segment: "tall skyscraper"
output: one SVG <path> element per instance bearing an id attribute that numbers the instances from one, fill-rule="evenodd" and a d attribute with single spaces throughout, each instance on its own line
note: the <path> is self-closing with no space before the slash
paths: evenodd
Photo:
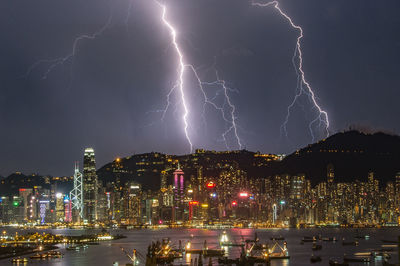
<path id="1" fill-rule="evenodd" d="M 182 209 L 184 204 L 183 199 L 184 201 L 184 172 L 181 170 L 179 165 L 178 164 L 178 169 L 173 173 L 174 177 L 174 217 L 176 221 L 178 220 L 182 220 L 183 216 Z"/>
<path id="2" fill-rule="evenodd" d="M 84 153 L 83 172 L 83 185 L 84 219 L 89 223 L 94 223 L 97 219 L 97 205 L 98 185 L 98 181 L 96 171 L 95 153 L 93 148 L 86 148 Z"/>

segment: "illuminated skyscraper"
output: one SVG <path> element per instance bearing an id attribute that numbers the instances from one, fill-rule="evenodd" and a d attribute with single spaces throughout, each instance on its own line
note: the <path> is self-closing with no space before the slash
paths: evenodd
<path id="1" fill-rule="evenodd" d="M 56 220 L 57 222 L 64 221 L 65 219 L 64 201 L 64 195 L 61 193 L 56 193 Z"/>
<path id="2" fill-rule="evenodd" d="M 84 153 L 83 174 L 83 185 L 84 219 L 89 223 L 94 223 L 97 219 L 97 203 L 98 185 L 98 181 L 96 171 L 95 153 L 93 148 L 86 148 Z"/>
<path id="3" fill-rule="evenodd" d="M 174 179 L 174 186 L 173 191 L 174 189 L 174 214 L 175 220 L 181 220 L 183 217 L 184 197 L 184 173 L 180 168 L 178 165 L 178 169 L 173 173 Z"/>

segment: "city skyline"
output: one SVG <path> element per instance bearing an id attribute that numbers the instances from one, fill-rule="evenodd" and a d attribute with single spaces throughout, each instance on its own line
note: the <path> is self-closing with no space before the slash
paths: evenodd
<path id="1" fill-rule="evenodd" d="M 134 171 L 124 166 L 123 160 L 117 159 L 105 169 L 113 176 L 108 180 L 99 180 L 95 171 L 95 152 L 93 148 L 86 148 L 83 157 L 83 174 L 80 174 L 76 164 L 72 190 L 65 192 L 65 184 L 59 183 L 59 178 L 48 179 L 44 184 L 35 179 L 30 183 L 12 184 L 6 194 L 0 195 L 0 224 L 64 225 L 117 227 L 122 226 L 134 226 L 140 228 L 148 226 L 197 227 L 212 225 L 240 227 L 280 228 L 311 227 L 319 226 L 354 227 L 399 226 L 400 214 L 398 207 L 400 200 L 400 171 L 396 171 L 389 179 L 377 178 L 375 171 L 371 170 L 362 180 L 353 180 L 345 182 L 336 176 L 335 164 L 327 163 L 323 177 L 317 182 L 311 179 L 303 173 L 266 175 L 256 175 L 246 167 L 252 165 L 261 168 L 281 158 L 271 155 L 253 154 L 253 163 L 249 163 L 248 159 L 240 160 L 237 152 L 220 153 L 209 151 L 198 151 L 197 155 L 178 159 L 164 156 L 160 154 L 143 154 L 141 159 L 136 163 L 138 176 L 143 176 L 155 185 L 151 189 L 134 177 Z M 231 156 L 225 158 L 215 159 L 217 154 Z M 12 191 L 16 184 L 19 192 Z"/>
<path id="2" fill-rule="evenodd" d="M 5 89 L 0 92 L 0 122 L 7 128 L 0 133 L 2 148 L 0 174 L 6 175 L 15 171 L 62 175 L 71 175 L 71 166 L 85 147 L 92 146 L 97 150 L 99 166 L 111 159 L 145 152 L 156 151 L 172 154 L 185 154 L 190 152 L 183 131 L 181 106 L 172 106 L 162 122 L 160 112 L 165 106 L 166 97 L 176 78 L 176 54 L 171 44 L 171 33 L 162 20 L 159 6 L 138 0 L 115 3 L 103 2 L 68 2 L 53 6 L 45 1 L 16 3 L 5 3 L 1 26 L 12 25 L 12 36 L 6 34 L 2 50 L 4 71 L 1 75 Z M 194 66 L 202 79 L 209 81 L 215 80 L 215 67 L 219 75 L 232 90 L 228 92 L 234 105 L 239 134 L 244 148 L 265 153 L 289 153 L 312 142 L 308 125 L 315 114 L 306 96 L 294 109 L 288 125 L 288 138 L 282 136 L 280 129 L 296 88 L 296 73 L 291 61 L 299 31 L 290 27 L 287 21 L 273 8 L 257 8 L 245 1 L 229 1 L 230 14 L 223 15 L 228 2 L 189 2 L 182 4 L 171 0 L 167 6 L 166 20 L 177 29 L 177 41 L 184 54 L 185 62 Z M 398 37 L 395 33 L 400 25 L 396 13 L 400 4 L 388 1 L 383 5 L 374 2 L 354 1 L 350 3 L 315 1 L 283 1 L 278 5 L 305 33 L 301 41 L 304 71 L 321 107 L 329 113 L 332 133 L 342 130 L 352 124 L 398 133 L 397 105 Z M 230 132 L 227 137 L 228 149 L 220 135 L 229 125 L 222 124 L 214 110 L 206 108 L 206 125 L 200 116 L 193 117 L 201 108 L 199 90 L 194 95 L 195 77 L 188 75 L 187 80 L 190 102 L 190 132 L 195 148 L 226 150 L 240 148 Z M 82 34 L 91 35 L 78 44 L 73 60 L 51 67 L 54 62 L 40 62 L 68 55 L 74 45 L 73 41 Z M 206 92 L 211 95 L 221 89 L 210 86 Z M 55 148 L 63 152 L 61 158 L 52 155 Z M 316 131 L 316 141 L 324 136 Z"/>

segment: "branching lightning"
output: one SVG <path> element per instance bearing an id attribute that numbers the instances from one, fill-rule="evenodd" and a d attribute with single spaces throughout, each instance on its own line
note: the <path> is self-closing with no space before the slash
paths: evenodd
<path id="1" fill-rule="evenodd" d="M 314 92 L 309 83 L 305 77 L 305 73 L 303 69 L 303 59 L 301 45 L 301 41 L 303 37 L 303 29 L 299 26 L 294 23 L 291 17 L 286 14 L 279 6 L 279 1 L 273 1 L 265 3 L 259 3 L 253 1 L 251 5 L 261 7 L 266 7 L 273 6 L 280 14 L 283 17 L 288 21 L 291 27 L 299 31 L 299 34 L 297 38 L 295 51 L 293 57 L 292 61 L 299 79 L 301 80 L 297 85 L 298 91 L 297 91 L 293 100 L 287 109 L 287 114 L 281 128 L 282 128 L 287 136 L 287 124 L 289 120 L 291 108 L 294 106 L 298 99 L 302 94 L 309 96 L 311 102 L 318 112 L 318 116 L 310 122 L 309 127 L 313 142 L 314 140 L 314 135 L 312 127 L 315 122 L 319 121 L 320 125 L 323 124 L 326 132 L 326 136 L 329 136 L 329 128 L 330 124 L 329 122 L 328 113 L 324 110 L 321 107 L 318 103 Z M 296 66 L 295 60 L 297 56 L 299 63 Z M 302 86 L 304 85 L 306 89 Z"/>
<path id="2" fill-rule="evenodd" d="M 28 77 L 34 69 L 38 67 L 43 64 L 48 65 L 41 77 L 43 79 L 47 79 L 50 73 L 54 70 L 59 66 L 63 65 L 72 60 L 71 65 L 73 65 L 73 59 L 77 54 L 79 49 L 79 45 L 82 41 L 87 40 L 93 40 L 100 36 L 110 27 L 113 18 L 111 10 L 106 23 L 102 27 L 91 34 L 83 34 L 75 38 L 73 42 L 72 48 L 69 54 L 65 55 L 65 56 L 53 59 L 45 59 L 39 60 L 30 66 L 25 76 Z"/>
<path id="3" fill-rule="evenodd" d="M 187 140 L 190 146 L 190 151 L 193 152 L 193 143 L 190 137 L 189 130 L 189 123 L 188 119 L 189 111 L 188 105 L 185 93 L 185 83 L 184 79 L 186 70 L 188 69 L 192 72 L 196 79 L 199 87 L 204 98 L 203 111 L 203 119 L 205 114 L 205 106 L 210 105 L 220 112 L 224 121 L 230 124 L 230 126 L 222 135 L 223 140 L 227 149 L 230 149 L 226 138 L 228 133 L 233 132 L 235 138 L 240 149 L 242 149 L 242 142 L 238 134 L 238 130 L 236 113 L 236 109 L 229 95 L 230 88 L 226 84 L 224 80 L 220 79 L 219 75 L 216 69 L 215 70 L 216 80 L 212 82 L 206 82 L 202 81 L 198 73 L 193 65 L 185 63 L 183 53 L 177 41 L 177 32 L 173 25 L 167 20 L 166 15 L 167 11 L 166 6 L 155 0 L 156 3 L 161 7 L 162 11 L 161 19 L 164 25 L 169 29 L 171 36 L 173 46 L 177 55 L 178 67 L 177 69 L 178 77 L 176 82 L 167 95 L 167 103 L 162 115 L 162 120 L 164 119 L 168 110 L 171 105 L 170 97 L 175 90 L 178 90 L 184 111 L 182 118 L 184 125 L 184 132 Z M 204 89 L 204 86 L 213 86 L 215 85 L 220 86 L 224 94 L 225 101 L 229 108 L 230 119 L 228 119 L 226 115 L 224 106 L 219 106 L 211 99 L 207 95 Z"/>
<path id="4" fill-rule="evenodd" d="M 184 132 L 187 140 L 190 146 L 190 152 L 194 151 L 193 150 L 193 144 L 190 138 L 188 131 L 189 124 L 188 123 L 188 117 L 189 113 L 188 106 L 185 96 L 184 85 L 184 77 L 186 65 L 184 62 L 183 54 L 177 42 L 177 34 L 175 29 L 166 18 L 166 7 L 160 3 L 156 1 L 156 2 L 162 9 L 162 21 L 166 27 L 170 30 L 172 41 L 174 47 L 178 57 L 179 66 L 178 67 L 178 79 L 176 85 L 172 89 L 169 94 L 178 87 L 184 111 L 183 117 L 184 127 Z"/>
<path id="5" fill-rule="evenodd" d="M 211 82 L 206 82 L 201 80 L 197 72 L 192 65 L 187 66 L 191 69 L 195 76 L 199 85 L 199 87 L 204 98 L 203 109 L 203 118 L 205 118 L 205 109 L 208 104 L 220 112 L 222 118 L 226 123 L 231 125 L 222 133 L 222 137 L 226 147 L 229 151 L 230 148 L 227 141 L 227 135 L 232 132 L 239 148 L 242 149 L 243 145 L 238 133 L 238 129 L 236 112 L 236 108 L 231 99 L 228 92 L 236 91 L 227 86 L 226 81 L 221 79 L 217 70 L 215 66 L 216 62 L 215 61 L 213 68 L 215 72 L 216 80 Z M 224 105 L 218 106 L 214 101 L 219 92 L 217 92 L 215 97 L 210 99 L 207 95 L 204 89 L 204 86 L 220 86 L 224 97 Z M 228 105 L 229 112 L 230 118 L 227 118 L 225 111 L 225 105 Z"/>
<path id="6" fill-rule="evenodd" d="M 243 149 L 243 142 L 239 135 L 239 129 L 237 113 L 237 109 L 232 100 L 231 93 L 237 91 L 229 87 L 226 81 L 220 77 L 215 61 L 212 68 L 215 76 L 215 80 L 209 81 L 204 81 L 195 66 L 186 62 L 184 52 L 179 43 L 177 30 L 167 17 L 167 6 L 159 0 L 153 0 L 160 8 L 160 19 L 162 23 L 169 31 L 171 38 L 171 46 L 176 54 L 177 66 L 177 77 L 175 83 L 169 90 L 166 96 L 166 104 L 164 109 L 156 111 L 162 113 L 160 121 L 164 121 L 168 111 L 173 104 L 175 104 L 175 113 L 180 104 L 184 112 L 181 117 L 183 124 L 183 131 L 192 153 L 194 144 L 191 135 L 193 128 L 190 118 L 193 112 L 190 105 L 189 98 L 192 87 L 199 88 L 202 96 L 203 110 L 202 116 L 205 125 L 207 124 L 206 117 L 206 107 L 210 106 L 220 115 L 226 126 L 221 136 L 224 143 L 227 149 L 233 148 L 228 143 L 228 136 L 233 137 L 235 141 L 234 146 Z M 320 127 L 323 124 L 327 135 L 329 135 L 329 124 L 328 113 L 322 109 L 318 103 L 314 92 L 305 77 L 305 73 L 303 69 L 303 59 L 301 43 L 303 36 L 303 29 L 294 23 L 291 18 L 280 8 L 278 0 L 265 3 L 252 2 L 252 6 L 263 7 L 274 7 L 279 13 L 283 17 L 287 20 L 291 27 L 299 31 L 292 61 L 294 67 L 298 78 L 295 95 L 292 102 L 288 107 L 286 117 L 280 129 L 287 135 L 287 125 L 289 121 L 291 110 L 295 104 L 299 103 L 298 99 L 303 95 L 308 96 L 310 101 L 319 114 L 309 124 L 311 135 L 314 141 L 313 124 L 319 122 Z M 71 68 L 70 74 L 72 79 L 72 68 L 74 63 L 74 59 L 78 54 L 80 44 L 87 40 L 94 40 L 103 34 L 111 25 L 114 13 L 110 11 L 108 19 L 103 26 L 91 34 L 83 34 L 75 38 L 72 44 L 71 51 L 65 56 L 52 59 L 45 59 L 37 61 L 29 67 L 26 76 L 32 75 L 33 70 L 43 65 L 47 66 L 41 76 L 42 79 L 46 79 L 55 69 L 68 63 Z M 127 31 L 133 6 L 133 0 L 129 0 L 128 4 L 127 15 L 125 19 L 125 24 Z M 188 75 L 193 75 L 196 84 L 194 86 L 185 81 Z M 209 97 L 205 88 L 218 88 L 213 96 Z M 179 99 L 177 103 L 172 102 L 172 95 L 176 93 Z M 217 99 L 223 99 L 223 103 L 219 105 Z"/>

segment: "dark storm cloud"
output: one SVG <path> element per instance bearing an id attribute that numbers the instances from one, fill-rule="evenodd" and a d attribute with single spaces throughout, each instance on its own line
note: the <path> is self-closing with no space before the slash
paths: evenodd
<path id="1" fill-rule="evenodd" d="M 131 14 L 128 18 L 129 0 L 104 1 L 100 0 L 71 1 L 26 0 L 22 1 L 1 1 L 0 6 L 0 30 L 2 34 L 0 54 L 0 175 L 18 170 L 46 174 L 71 174 L 74 160 L 81 160 L 83 147 L 94 146 L 99 166 L 117 156 L 152 151 L 175 153 L 188 153 L 188 146 L 182 133 L 182 106 L 173 104 L 162 123 L 160 110 L 165 108 L 166 95 L 175 83 L 177 61 L 168 30 L 161 24 L 159 7 L 149 0 L 132 0 Z M 298 33 L 272 8 L 253 8 L 248 1 L 230 0 L 172 0 L 165 2 L 168 7 L 168 18 L 178 31 L 178 40 L 185 54 L 185 61 L 196 65 L 202 78 L 209 81 L 215 78 L 211 68 L 214 63 L 220 75 L 235 91 L 230 94 L 237 108 L 239 133 L 247 149 L 274 153 L 289 152 L 310 142 L 308 123 L 316 114 L 305 97 L 296 105 L 288 127 L 289 139 L 280 138 L 280 126 L 286 115 L 286 108 L 293 98 L 296 85 L 296 75 L 292 65 L 292 58 Z M 302 43 L 306 77 L 315 90 L 320 104 L 329 113 L 333 132 L 354 123 L 366 124 L 396 132 L 400 130 L 399 122 L 400 22 L 398 1 L 371 1 L 281 0 L 281 6 L 304 30 L 305 36 Z M 221 135 L 226 126 L 213 108 L 207 105 L 205 112 L 208 123 L 203 124 L 201 94 L 193 76 L 188 74 L 186 78 L 191 122 L 190 133 L 196 147 L 221 150 L 225 148 Z M 41 79 L 49 64 L 39 64 L 25 78 L 28 68 L 38 60 L 59 58 L 70 53 L 75 38 L 82 34 L 92 34 L 106 24 L 111 12 L 112 18 L 109 28 L 94 40 L 85 40 L 80 43 L 75 57 L 52 70 L 46 79 Z M 227 143 L 233 148 L 237 147 L 231 134 Z M 213 96 L 217 89 L 209 86 L 206 92 Z M 216 101 L 222 105 L 223 99 L 217 94 Z M 179 101 L 178 95 L 173 93 L 171 100 Z"/>

